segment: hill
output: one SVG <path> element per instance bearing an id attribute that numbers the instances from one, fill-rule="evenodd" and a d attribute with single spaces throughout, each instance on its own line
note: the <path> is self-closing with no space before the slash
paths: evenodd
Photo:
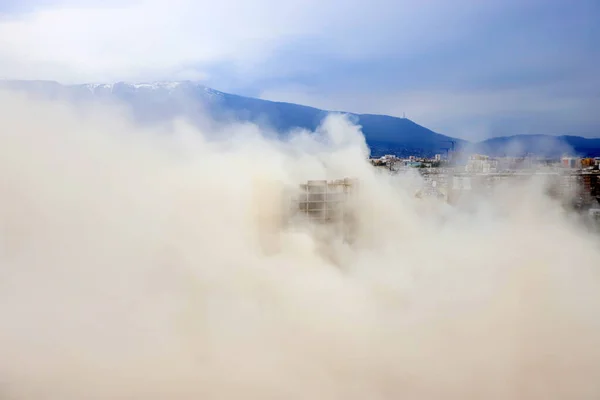
<path id="1" fill-rule="evenodd" d="M 194 123 L 201 124 L 206 114 L 216 121 L 246 121 L 255 123 L 263 127 L 273 129 L 282 135 L 296 128 L 314 130 L 329 113 L 335 112 L 297 104 L 270 101 L 221 92 L 192 81 L 169 82 L 96 84 L 64 85 L 51 81 L 28 81 L 6 80 L 0 82 L 0 88 L 22 91 L 38 96 L 53 99 L 64 99 L 77 103 L 100 99 L 117 100 L 129 106 L 139 122 L 151 124 L 183 116 Z M 380 156 L 384 154 L 431 156 L 438 153 L 443 154 L 450 145 L 450 141 L 454 141 L 457 147 L 462 147 L 467 150 L 494 156 L 532 154 L 554 157 L 569 153 L 585 156 L 600 156 L 600 139 L 589 139 L 577 136 L 519 135 L 492 138 L 478 143 L 472 143 L 435 132 L 408 119 L 384 115 L 344 113 L 361 126 L 373 156 Z"/>
<path id="2" fill-rule="evenodd" d="M 512 136 L 508 136 L 492 138 L 478 143 L 473 146 L 473 151 L 493 156 L 518 156 L 528 154 L 533 154 L 552 158 L 556 158 L 566 154 L 570 154 L 585 157 L 595 157 L 600 156 L 600 138 L 588 138 L 564 135 L 560 136 L 540 135 L 516 135 Z"/>
<path id="3" fill-rule="evenodd" d="M 160 82 L 136 84 L 121 82 L 113 84 L 98 84 L 64 85 L 50 81 L 4 81 L 0 85 L 11 90 L 18 90 L 53 99 L 60 98 L 75 102 L 80 102 L 93 99 L 117 99 L 130 106 L 135 117 L 141 122 L 151 123 L 175 117 L 185 117 L 198 123 L 206 111 L 216 121 L 232 120 L 253 122 L 261 126 L 272 128 L 283 135 L 293 129 L 300 128 L 314 130 L 331 111 L 295 104 L 270 101 L 220 92 L 197 83 L 188 81 L 178 82 Z M 450 147 L 450 140 L 462 143 L 464 141 L 434 132 L 408 119 L 381 115 L 344 113 L 361 126 L 367 142 L 375 156 L 391 153 L 402 155 L 416 155 L 431 156 L 437 153 L 443 153 L 445 147 Z"/>

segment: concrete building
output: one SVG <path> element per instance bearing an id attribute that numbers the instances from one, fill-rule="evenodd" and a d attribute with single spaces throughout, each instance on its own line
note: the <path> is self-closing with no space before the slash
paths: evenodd
<path id="1" fill-rule="evenodd" d="M 297 218 L 301 220 L 307 221 L 314 227 L 324 224 L 338 233 L 345 241 L 352 242 L 356 226 L 356 222 L 351 207 L 351 200 L 358 187 L 358 180 L 347 178 L 343 179 L 330 181 L 323 180 L 313 181 L 309 181 L 305 184 L 300 185 L 300 192 L 292 199 L 291 208 L 291 215 L 292 219 Z"/>
<path id="2" fill-rule="evenodd" d="M 582 166 L 581 159 L 577 157 L 562 157 L 561 159 L 561 163 L 562 167 L 567 168 L 576 169 L 580 169 Z"/>
<path id="3" fill-rule="evenodd" d="M 488 174 L 497 171 L 497 161 L 487 156 L 475 154 L 470 156 L 468 161 L 465 167 L 465 172 L 472 173 L 483 173 Z"/>
<path id="4" fill-rule="evenodd" d="M 319 222 L 332 222 L 341 221 L 344 219 L 348 201 L 357 186 L 356 180 L 347 178 L 338 180 L 330 181 L 323 180 L 309 181 L 305 184 L 300 185 L 300 191 L 298 195 L 292 199 L 292 209 L 295 215 L 299 213 L 307 217 L 309 220 Z"/>

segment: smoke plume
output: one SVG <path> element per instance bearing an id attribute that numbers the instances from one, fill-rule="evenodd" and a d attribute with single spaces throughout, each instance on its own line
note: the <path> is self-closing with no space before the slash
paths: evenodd
<path id="1" fill-rule="evenodd" d="M 461 399 L 600 399 L 600 250 L 597 240 L 537 184 L 505 185 L 494 197 L 482 196 L 467 207 L 453 207 L 441 201 L 414 197 L 414 178 L 380 174 L 366 160 L 368 150 L 359 128 L 338 115 L 328 118 L 316 133 L 295 132 L 285 141 L 270 138 L 253 125 L 233 123 L 214 132 L 202 132 L 179 120 L 172 130 L 139 128 L 121 111 L 98 106 L 75 110 L 64 103 L 37 101 L 4 92 L 0 100 L 0 398 L 10 400 L 107 399 Z M 285 223 L 285 205 L 280 188 L 292 188 L 310 179 L 334 179 L 356 177 L 360 184 L 353 206 L 356 228 L 351 243 L 331 232 Z"/>

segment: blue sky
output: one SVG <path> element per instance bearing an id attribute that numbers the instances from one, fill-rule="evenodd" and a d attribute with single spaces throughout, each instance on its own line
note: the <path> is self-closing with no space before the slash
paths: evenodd
<path id="1" fill-rule="evenodd" d="M 0 78 L 51 79 L 67 83 L 87 82 L 195 79 L 220 90 L 274 100 L 296 102 L 323 108 L 358 112 L 403 115 L 439 132 L 469 139 L 482 139 L 490 136 L 527 133 L 570 134 L 600 137 L 600 4 L 598 0 L 477 1 L 473 0 L 386 1 L 328 0 L 223 0 L 219 1 L 163 0 L 84 1 L 80 0 L 0 0 Z"/>

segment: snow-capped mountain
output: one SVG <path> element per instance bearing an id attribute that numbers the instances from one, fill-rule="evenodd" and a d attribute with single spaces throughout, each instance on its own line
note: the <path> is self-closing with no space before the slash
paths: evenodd
<path id="1" fill-rule="evenodd" d="M 184 117 L 192 121 L 198 121 L 207 113 L 215 120 L 225 120 L 250 121 L 270 128 L 284 134 L 294 128 L 316 129 L 329 112 L 315 108 L 294 104 L 269 101 L 220 92 L 197 82 L 187 81 L 169 82 L 171 81 L 133 83 L 121 82 L 109 84 L 103 83 L 93 83 L 73 85 L 62 85 L 56 82 L 46 81 L 2 81 L 0 86 L 14 90 L 23 91 L 47 98 L 59 98 L 77 102 L 102 99 L 117 100 L 129 106 L 138 120 L 145 123 L 152 123 L 179 117 Z M 448 140 L 462 141 L 438 134 L 407 119 L 380 115 L 348 114 L 361 126 L 368 143 L 374 154 L 388 153 L 433 155 L 448 146 Z"/>
<path id="2" fill-rule="evenodd" d="M 140 122 L 149 124 L 169 120 L 175 117 L 182 117 L 199 124 L 207 113 L 216 121 L 249 121 L 274 129 L 283 134 L 296 127 L 314 130 L 330 111 L 294 104 L 268 101 L 220 92 L 197 82 L 187 81 L 170 81 L 131 83 L 121 82 L 109 84 L 103 83 L 94 83 L 74 85 L 64 85 L 50 81 L 23 81 L 5 80 L 0 82 L 0 88 L 15 90 L 50 99 L 57 98 L 78 103 L 105 99 L 120 102 L 130 107 L 134 115 Z M 360 125 L 373 154 L 378 155 L 393 153 L 400 155 L 431 155 L 444 152 L 453 140 L 457 146 L 466 145 L 465 141 L 436 133 L 408 119 L 382 115 L 349 114 L 354 121 Z M 548 149 L 548 140 L 558 145 L 550 147 L 560 149 L 566 146 L 581 155 L 600 156 L 600 139 L 590 139 L 574 136 L 518 135 L 513 137 L 501 137 L 474 144 L 471 150 L 491 154 L 504 151 L 509 143 L 518 142 L 523 152 L 536 153 L 541 149 Z"/>
<path id="3" fill-rule="evenodd" d="M 207 98 L 216 98 L 225 94 L 196 82 L 188 81 L 159 81 L 157 82 L 151 82 L 133 83 L 121 82 L 109 84 L 103 83 L 92 83 L 77 85 L 73 85 L 73 87 L 85 88 L 92 94 L 97 95 L 130 93 L 161 94 L 176 95 L 180 93 L 187 93 L 196 92 L 196 95 L 202 95 Z"/>
<path id="4" fill-rule="evenodd" d="M 59 98 L 77 103 L 100 100 L 118 101 L 130 107 L 133 114 L 140 122 L 149 124 L 167 121 L 176 117 L 183 117 L 195 123 L 206 120 L 202 117 L 208 113 L 215 121 L 250 121 L 275 130 L 283 134 L 294 128 L 315 129 L 329 112 L 324 110 L 295 104 L 275 102 L 225 93 L 215 90 L 197 82 L 189 81 L 167 81 L 134 83 L 120 82 L 108 84 L 104 83 L 93 83 L 73 85 L 64 85 L 50 81 L 23 81 L 5 80 L 0 82 L 0 88 L 27 92 L 32 95 L 53 99 Z M 360 125 L 373 154 L 394 153 L 401 155 L 431 155 L 444 152 L 452 140 L 458 145 L 465 145 L 465 141 L 436 133 L 408 119 L 382 115 L 350 114 L 352 119 Z M 565 142 L 577 152 L 586 155 L 600 155 L 600 139 L 587 139 L 574 136 L 550 137 L 555 141 Z M 539 147 L 537 143 L 548 136 L 543 135 L 531 136 L 523 135 L 512 138 L 497 138 L 476 144 L 477 149 L 488 153 L 496 148 L 495 143 L 503 143 L 517 139 L 527 144 L 527 151 L 534 152 Z"/>

